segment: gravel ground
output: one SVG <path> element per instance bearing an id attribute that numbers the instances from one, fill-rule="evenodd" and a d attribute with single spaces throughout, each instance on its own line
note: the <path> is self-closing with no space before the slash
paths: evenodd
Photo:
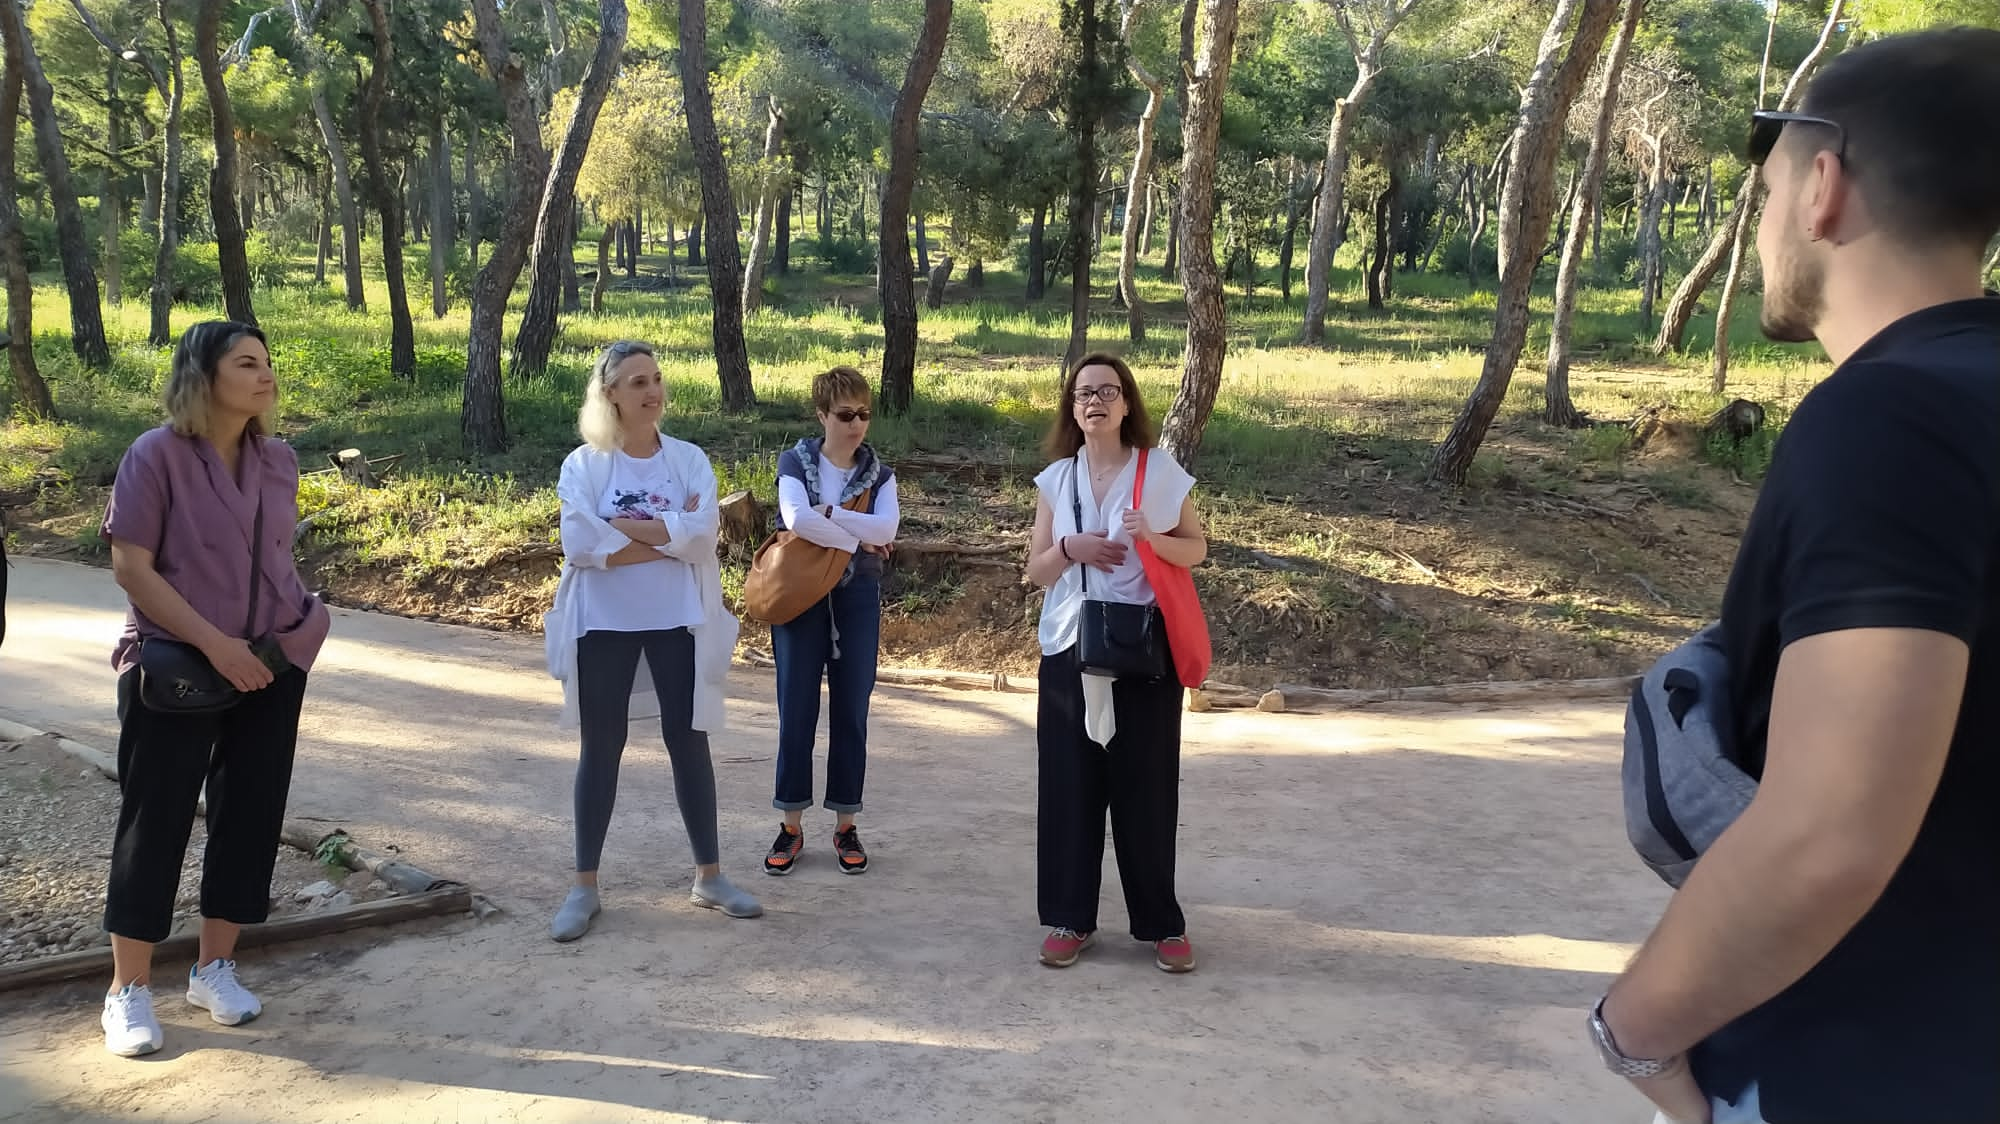
<path id="1" fill-rule="evenodd" d="M 23 740 L 0 739 L 0 966 L 109 943 L 101 925 L 111 845 L 120 802 L 117 784 L 59 748 L 52 737 Z M 325 881 L 330 873 L 301 851 L 280 844 L 272 889 L 272 919 L 336 905 L 388 896 L 386 888 L 365 872 L 345 873 L 336 885 L 320 885 L 320 893 L 301 895 L 301 890 Z M 175 932 L 198 924 L 199 882 L 207 831 L 198 817 L 188 846 L 174 920 Z"/>

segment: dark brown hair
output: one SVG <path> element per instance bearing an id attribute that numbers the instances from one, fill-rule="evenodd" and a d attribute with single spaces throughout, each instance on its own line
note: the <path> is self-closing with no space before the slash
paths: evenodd
<path id="1" fill-rule="evenodd" d="M 1120 356 L 1107 352 L 1092 352 L 1080 358 L 1063 379 L 1055 422 L 1044 441 L 1044 453 L 1055 459 L 1072 458 L 1084 443 L 1084 434 L 1075 417 L 1073 393 L 1081 370 L 1093 366 L 1109 367 L 1118 375 L 1122 398 L 1127 402 L 1127 413 L 1121 425 L 1120 438 L 1124 445 L 1135 448 L 1150 448 L 1156 443 L 1156 437 L 1131 369 Z"/>
<path id="2" fill-rule="evenodd" d="M 865 378 L 856 368 L 849 366 L 837 366 L 815 377 L 810 389 L 816 412 L 830 414 L 841 401 L 858 401 L 865 404 L 871 400 L 871 390 Z"/>
<path id="3" fill-rule="evenodd" d="M 2000 30 L 1955 27 L 1881 38 L 1844 52 L 1828 63 L 1812 81 L 1800 107 L 1807 113 L 1836 121 L 1845 132 L 1847 171 L 1868 199 L 1871 216 L 1893 235 L 1924 247 L 1973 246 L 1982 251 L 2000 227 Z M 1790 142 L 1830 147 L 1837 142 L 1831 129 L 1798 130 L 1805 139 Z"/>

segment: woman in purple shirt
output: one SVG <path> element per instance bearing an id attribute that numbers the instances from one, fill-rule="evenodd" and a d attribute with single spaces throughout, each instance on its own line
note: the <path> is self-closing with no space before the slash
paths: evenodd
<path id="1" fill-rule="evenodd" d="M 262 1005 L 237 979 L 233 957 L 240 926 L 264 921 L 308 672 L 327 634 L 330 614 L 305 587 L 290 548 L 297 520 L 298 464 L 291 448 L 268 435 L 277 390 L 264 335 L 249 325 L 218 320 L 189 327 L 176 349 L 164 397 L 169 423 L 139 437 L 121 460 L 103 527 L 117 581 L 129 596 L 131 612 L 111 660 L 118 673 L 120 804 L 104 918 L 114 953 L 114 979 L 101 1018 L 108 1050 L 125 1057 L 154 1052 L 163 1040 L 150 992 L 152 946 L 167 936 L 196 805 L 206 782 L 208 836 L 200 894 L 200 951 L 188 982 L 187 999 L 224 1025 L 237 1025 L 259 1015 Z M 141 698 L 141 650 L 155 640 L 179 641 L 197 650 L 240 694 L 234 705 L 213 714 L 154 709 Z M 273 638 L 281 655 L 252 651 L 255 638 Z"/>

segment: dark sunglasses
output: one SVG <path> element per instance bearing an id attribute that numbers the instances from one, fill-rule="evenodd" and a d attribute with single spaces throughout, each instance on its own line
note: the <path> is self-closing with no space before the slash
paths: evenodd
<path id="1" fill-rule="evenodd" d="M 1834 130 L 1838 141 L 1835 157 L 1844 163 L 1847 135 L 1843 126 L 1825 118 L 1795 113 L 1759 110 L 1753 113 L 1746 155 L 1751 165 L 1762 166 L 1780 138 L 1786 124 L 1804 124 L 1821 126 Z"/>
<path id="2" fill-rule="evenodd" d="M 870 421 L 872 417 L 872 412 L 870 408 L 862 408 L 858 409 L 841 409 L 830 412 L 830 416 L 844 424 L 848 424 L 858 420 L 865 422 Z"/>

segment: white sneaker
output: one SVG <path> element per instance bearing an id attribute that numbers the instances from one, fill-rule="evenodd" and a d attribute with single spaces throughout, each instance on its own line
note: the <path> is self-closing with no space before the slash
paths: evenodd
<path id="1" fill-rule="evenodd" d="M 162 1029 L 154 1013 L 150 988 L 141 985 L 129 984 L 118 992 L 106 995 L 101 1020 L 107 1050 L 120 1057 L 133 1057 L 152 1053 L 160 1049 L 163 1041 Z"/>
<path id="2" fill-rule="evenodd" d="M 235 1026 L 252 1020 L 261 1013 L 261 1003 L 236 979 L 236 961 L 217 959 L 190 972 L 187 1000 L 194 1006 L 209 1010 L 213 1021 L 224 1026 Z"/>

